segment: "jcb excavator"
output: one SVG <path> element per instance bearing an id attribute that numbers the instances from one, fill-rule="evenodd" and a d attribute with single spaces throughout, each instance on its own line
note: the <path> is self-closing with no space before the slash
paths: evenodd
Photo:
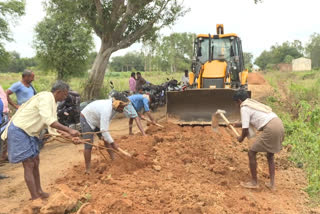
<path id="1" fill-rule="evenodd" d="M 194 58 L 192 64 L 192 72 L 189 73 L 189 85 L 187 89 L 183 91 L 177 91 L 167 92 L 167 107 L 166 105 L 167 120 L 180 125 L 203 125 L 210 124 L 212 116 L 218 109 L 226 110 L 226 116 L 232 121 L 240 118 L 239 107 L 233 102 L 232 97 L 235 92 L 241 88 L 247 90 L 247 82 L 248 70 L 244 68 L 244 61 L 242 47 L 240 38 L 235 33 L 224 34 L 224 28 L 222 24 L 216 24 L 217 35 L 203 34 L 198 34 L 194 42 Z"/>

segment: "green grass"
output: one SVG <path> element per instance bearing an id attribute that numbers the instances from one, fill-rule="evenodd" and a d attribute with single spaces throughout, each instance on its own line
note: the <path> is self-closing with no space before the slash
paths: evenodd
<path id="1" fill-rule="evenodd" d="M 107 72 L 104 79 L 104 87 L 106 90 L 106 94 L 110 90 L 109 83 L 111 81 L 113 81 L 116 90 L 120 90 L 121 91 L 129 89 L 129 83 L 128 83 L 131 72 Z M 35 79 L 33 83 L 34 87 L 38 92 L 43 91 L 50 91 L 51 88 L 56 79 L 55 75 L 49 73 L 45 73 L 37 71 L 35 73 Z M 181 77 L 184 73 L 177 73 L 155 72 L 141 72 L 143 77 L 148 81 L 154 84 L 160 84 L 164 82 L 168 79 L 174 78 L 180 81 Z M 4 90 L 8 89 L 14 82 L 21 80 L 21 74 L 15 73 L 0 73 L 0 84 Z M 76 91 L 82 93 L 84 89 L 84 86 L 88 78 L 87 76 L 83 77 L 79 77 L 71 78 L 68 82 L 71 88 Z"/>
<path id="2" fill-rule="evenodd" d="M 320 130 L 320 71 L 296 72 L 286 72 L 272 71 L 265 74 L 266 79 L 276 88 L 274 96 L 268 99 L 268 103 L 282 119 L 285 127 L 286 135 L 284 145 L 293 147 L 292 148 L 290 159 L 299 167 L 303 167 L 307 174 L 308 182 L 308 186 L 306 190 L 312 198 L 317 204 L 320 203 Z M 282 90 L 282 95 L 276 94 Z"/>

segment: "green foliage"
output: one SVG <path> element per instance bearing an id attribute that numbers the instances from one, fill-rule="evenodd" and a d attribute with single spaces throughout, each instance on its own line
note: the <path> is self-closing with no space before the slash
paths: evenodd
<path id="1" fill-rule="evenodd" d="M 65 14 L 65 16 L 75 17 L 81 24 L 85 21 L 94 31 L 101 40 L 101 46 L 95 62 L 92 67 L 92 72 L 87 82 L 85 92 L 88 99 L 98 97 L 100 90 L 103 85 L 103 81 L 101 77 L 105 74 L 111 54 L 116 51 L 128 47 L 138 41 L 145 41 L 154 38 L 155 33 L 165 26 L 171 26 L 176 20 L 187 12 L 182 5 L 182 0 L 168 0 L 136 1 L 130 0 L 126 1 L 122 0 L 91 1 L 85 0 L 75 0 L 71 1 L 65 0 L 49 0 L 49 4 L 53 11 Z"/>
<path id="2" fill-rule="evenodd" d="M 170 70 L 171 72 L 182 71 L 190 68 L 191 64 L 192 57 L 193 51 L 193 40 L 195 37 L 195 35 L 191 33 L 174 33 L 169 36 L 166 36 L 161 39 L 156 48 L 156 53 L 159 57 L 161 66 L 161 70 Z"/>
<path id="3" fill-rule="evenodd" d="M 284 101 L 280 96 L 272 96 L 267 99 L 269 105 L 276 109 L 277 113 L 283 121 L 285 127 L 286 135 L 284 145 L 292 147 L 290 158 L 294 163 L 295 161 L 297 167 L 303 167 L 307 173 L 308 183 L 306 190 L 315 200 L 319 200 L 320 190 L 320 138 L 320 75 L 318 71 L 304 72 L 298 72 L 292 73 L 274 72 L 272 71 L 267 73 L 267 79 L 273 81 L 284 82 L 290 78 L 293 81 L 287 83 L 286 87 L 288 91 L 287 97 Z"/>
<path id="4" fill-rule="evenodd" d="M 312 67 L 316 69 L 316 68 L 320 68 L 320 35 L 319 33 L 315 33 L 311 35 L 309 41 L 306 46 L 306 51 L 307 55 L 311 58 L 312 62 Z"/>
<path id="5" fill-rule="evenodd" d="M 299 116 L 294 120 L 288 117 L 284 121 L 286 132 L 286 136 L 285 145 L 289 144 L 292 146 L 291 159 L 299 165 L 304 167 L 307 173 L 308 177 L 309 184 L 307 188 L 308 193 L 312 196 L 316 196 L 320 194 L 320 173 L 319 169 L 320 165 L 320 161 L 319 157 L 320 153 L 320 137 L 319 139 L 320 131 L 320 106 L 311 106 L 307 101 L 302 101 L 296 106 L 299 110 Z"/>
<path id="6" fill-rule="evenodd" d="M 159 36 L 155 41 L 151 41 L 145 42 L 141 52 L 130 52 L 123 56 L 113 57 L 110 66 L 110 70 L 115 71 L 160 71 L 158 70 L 175 72 L 178 71 L 182 71 L 190 68 L 193 48 L 193 39 L 196 35 L 189 33 L 174 33 L 169 36 L 161 37 Z"/>
<path id="7" fill-rule="evenodd" d="M 291 43 L 287 41 L 280 45 L 277 44 L 271 47 L 270 51 L 263 51 L 260 56 L 256 58 L 254 64 L 258 65 L 263 70 L 267 68 L 268 64 L 276 64 L 283 63 L 287 60 L 289 60 L 288 56 L 292 57 L 294 59 L 303 56 L 303 49 L 300 41 L 299 40 L 295 40 L 295 41 Z"/>
<path id="8" fill-rule="evenodd" d="M 248 71 L 250 72 L 252 71 L 253 65 L 252 61 L 253 59 L 253 54 L 246 52 L 243 53 L 244 59 L 245 70 L 246 69 L 250 70 Z"/>
<path id="9" fill-rule="evenodd" d="M 284 63 L 286 63 L 291 64 L 293 59 L 295 58 L 290 55 L 287 55 L 284 59 Z"/>
<path id="10" fill-rule="evenodd" d="M 4 46 L 3 45 L 3 41 L 12 41 L 12 39 L 10 35 L 9 22 L 14 23 L 14 21 L 16 21 L 18 17 L 24 15 L 25 4 L 25 0 L 10 0 L 6 1 L 1 1 L 0 4 L 0 69 L 8 64 L 9 56 L 9 55 L 5 50 Z"/>
<path id="11" fill-rule="evenodd" d="M 116 90 L 122 91 L 129 90 L 129 80 L 131 72 L 107 72 L 104 79 L 104 84 L 101 90 L 101 98 L 106 98 L 107 93 L 110 91 L 110 86 L 109 81 L 113 81 Z M 35 73 L 35 80 L 33 81 L 33 85 L 38 92 L 43 91 L 50 91 L 52 86 L 56 80 L 54 73 L 45 73 L 41 71 L 36 70 L 32 69 Z M 163 72 L 144 72 L 140 71 L 145 79 L 150 82 L 154 84 L 160 84 L 168 80 L 167 78 L 171 79 L 172 78 L 180 80 L 183 73 L 178 72 L 170 74 Z M 19 81 L 21 78 L 21 73 L 4 73 L 0 72 L 0 84 L 4 90 L 8 89 L 13 83 Z M 83 94 L 83 86 L 87 79 L 86 75 L 82 77 L 74 77 L 70 78 L 68 82 L 72 90 L 78 91 L 79 93 Z"/>
<path id="12" fill-rule="evenodd" d="M 272 60 L 272 56 L 271 52 L 264 50 L 266 51 L 263 51 L 260 55 L 260 56 L 255 59 L 254 64 L 258 65 L 262 70 L 263 68 L 263 70 L 267 68 L 268 64 L 270 64 Z"/>
<path id="13" fill-rule="evenodd" d="M 47 8 L 47 17 L 36 26 L 36 36 L 34 43 L 37 53 L 37 58 L 39 59 L 41 67 L 46 70 L 54 70 L 58 75 L 58 79 L 67 79 L 73 76 L 83 75 L 88 69 L 88 63 L 91 49 L 93 45 L 93 39 L 90 27 L 82 22 L 80 22 L 72 16 L 57 12 L 52 12 L 52 8 Z"/>
<path id="14" fill-rule="evenodd" d="M 0 71 L 3 72 L 11 72 L 16 73 L 21 72 L 28 68 L 33 67 L 37 65 L 36 59 L 34 58 L 21 58 L 19 53 L 14 51 L 9 53 L 8 54 L 7 59 L 5 64 L 4 64 L 0 67 Z"/>
<path id="15" fill-rule="evenodd" d="M 122 56 L 113 57 L 111 62 L 110 63 L 110 69 L 113 71 L 121 72 L 122 71 L 134 71 L 138 70 L 140 71 L 144 71 L 144 56 L 142 53 L 134 52 L 130 52 Z"/>

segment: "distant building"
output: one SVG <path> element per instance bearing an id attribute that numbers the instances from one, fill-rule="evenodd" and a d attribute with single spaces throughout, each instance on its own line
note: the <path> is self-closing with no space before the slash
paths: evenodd
<path id="1" fill-rule="evenodd" d="M 300 58 L 299 58 L 292 60 L 292 70 L 295 71 L 310 71 L 311 69 L 311 59 L 306 58 L 302 57 Z"/>
<path id="2" fill-rule="evenodd" d="M 280 63 L 275 66 L 277 70 L 282 71 L 292 71 L 292 64 L 284 63 Z"/>

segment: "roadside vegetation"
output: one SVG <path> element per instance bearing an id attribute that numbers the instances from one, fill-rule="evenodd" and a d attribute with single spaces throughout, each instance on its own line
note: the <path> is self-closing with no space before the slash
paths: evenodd
<path id="1" fill-rule="evenodd" d="M 110 85 L 110 81 L 112 81 L 115 87 L 115 90 L 123 91 L 129 89 L 129 83 L 128 83 L 131 73 L 132 72 L 107 72 L 104 79 L 103 92 L 101 98 L 105 98 L 110 90 L 111 90 Z M 43 91 L 49 91 L 52 85 L 56 80 L 56 73 L 46 73 L 32 69 L 35 71 L 35 80 L 33 84 L 35 88 L 38 92 Z M 169 73 L 152 71 L 154 72 L 141 72 L 142 76 L 148 81 L 153 84 L 157 85 L 165 82 L 169 79 L 175 78 L 179 82 L 184 72 Z M 4 90 L 8 89 L 13 83 L 19 81 L 21 78 L 21 73 L 0 73 L 0 84 Z M 69 82 L 71 89 L 76 91 L 80 93 L 83 91 L 85 82 L 86 82 L 88 77 L 85 75 L 81 77 L 72 77 Z"/>
<path id="2" fill-rule="evenodd" d="M 290 159 L 295 163 L 297 167 L 305 169 L 308 180 L 308 186 L 306 190 L 313 199 L 318 203 L 320 202 L 320 150 L 320 70 L 313 70 L 306 72 L 291 72 L 269 71 L 264 75 L 268 81 L 274 88 L 274 95 L 267 98 L 268 104 L 272 106 L 274 110 L 283 120 L 286 132 L 286 136 L 284 145 L 290 147 L 291 151 Z"/>

